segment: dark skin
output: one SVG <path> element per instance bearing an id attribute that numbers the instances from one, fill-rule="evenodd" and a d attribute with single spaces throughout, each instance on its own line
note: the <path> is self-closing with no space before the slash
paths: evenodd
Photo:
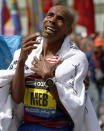
<path id="1" fill-rule="evenodd" d="M 43 21 L 42 27 L 43 45 L 43 49 L 39 59 L 35 58 L 37 57 L 35 55 L 32 62 L 33 66 L 32 65 L 31 70 L 35 72 L 36 74 L 40 76 L 45 80 L 48 78 L 52 78 L 53 76 L 52 72 L 54 71 L 58 64 L 59 65 L 64 60 L 60 59 L 55 63 L 49 63 L 47 60 L 47 58 L 51 58 L 56 55 L 57 52 L 61 47 L 65 37 L 69 34 L 71 33 L 72 27 L 71 29 L 70 19 L 71 19 L 66 8 L 62 6 L 56 6 L 52 8 L 51 8 L 46 16 Z M 36 42 L 36 38 L 40 35 L 36 34 L 33 34 L 23 39 L 22 46 L 20 55 L 19 60 L 14 78 L 13 77 L 12 88 L 12 96 L 15 102 L 19 104 L 19 103 L 23 101 L 25 92 L 25 85 L 24 68 L 25 62 L 27 59 L 32 50 L 36 48 L 35 45 L 40 43 Z M 51 88 L 49 86 L 49 90 L 53 96 L 56 100 L 57 103 L 64 112 L 70 117 L 60 100 L 58 94 L 56 86 L 55 86 Z M 34 62 L 35 60 L 36 64 L 34 66 Z"/>
<path id="2" fill-rule="evenodd" d="M 22 46 L 20 55 L 18 63 L 16 70 L 15 76 L 14 76 L 12 84 L 12 96 L 15 102 L 18 104 L 23 101 L 25 90 L 25 83 L 24 72 L 24 68 L 25 62 L 28 57 L 28 56 L 31 52 L 31 51 L 37 47 L 33 46 L 35 44 L 33 43 L 38 44 L 40 43 L 36 42 L 36 38 L 40 35 L 38 34 L 33 34 L 25 38 L 24 39 L 22 42 Z"/>

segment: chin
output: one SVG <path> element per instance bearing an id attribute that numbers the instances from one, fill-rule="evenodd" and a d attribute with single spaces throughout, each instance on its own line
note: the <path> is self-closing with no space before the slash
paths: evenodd
<path id="1" fill-rule="evenodd" d="M 42 36 L 47 39 L 55 39 L 56 38 L 55 34 L 54 36 L 52 35 L 43 33 Z"/>

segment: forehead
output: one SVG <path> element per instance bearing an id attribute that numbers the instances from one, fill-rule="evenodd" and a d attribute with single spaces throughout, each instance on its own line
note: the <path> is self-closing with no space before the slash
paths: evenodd
<path id="1" fill-rule="evenodd" d="M 61 15 L 66 16 L 68 15 L 66 8 L 65 8 L 61 6 L 55 6 L 51 8 L 48 12 L 49 14 L 51 12 L 55 14 L 63 16 Z"/>

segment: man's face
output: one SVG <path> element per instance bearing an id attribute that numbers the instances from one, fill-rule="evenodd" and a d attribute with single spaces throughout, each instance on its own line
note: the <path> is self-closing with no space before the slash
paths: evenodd
<path id="1" fill-rule="evenodd" d="M 58 6 L 57 8 L 57 6 L 52 8 L 51 8 L 47 14 L 43 21 L 42 28 L 42 33 L 43 37 L 47 38 L 48 39 L 52 39 L 56 40 L 61 39 L 65 36 L 67 31 L 69 27 L 68 24 L 68 20 L 66 19 L 68 19 L 66 10 L 65 9 Z"/>

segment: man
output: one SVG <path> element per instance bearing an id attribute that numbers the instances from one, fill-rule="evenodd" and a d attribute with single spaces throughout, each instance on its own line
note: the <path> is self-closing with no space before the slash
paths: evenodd
<path id="1" fill-rule="evenodd" d="M 74 131 L 99 131 L 100 129 L 97 122 L 95 115 L 94 116 L 92 112 L 92 117 L 89 119 L 91 115 L 87 115 L 90 113 L 89 107 L 86 107 L 86 103 L 88 102 L 88 98 L 85 94 L 85 87 L 83 82 L 86 76 L 88 67 L 88 63 L 86 58 L 84 54 L 71 42 L 68 36 L 72 32 L 73 16 L 65 7 L 57 5 L 51 8 L 48 12 L 46 16 L 43 21 L 42 28 L 42 37 L 39 36 L 39 34 L 34 34 L 28 37 L 23 40 L 21 50 L 17 51 L 14 57 L 14 61 L 18 60 L 18 62 L 15 74 L 13 78 L 12 85 L 12 97 L 14 101 L 18 104 L 24 101 L 24 121 L 21 125 L 18 130 L 21 131 L 32 131 L 36 130 L 41 131 L 39 130 L 46 131 L 72 131 L 74 128 Z M 91 122 L 93 117 L 94 121 L 96 127 L 91 127 L 88 120 L 88 118 Z M 13 61 L 9 69 L 13 69 Z"/>

